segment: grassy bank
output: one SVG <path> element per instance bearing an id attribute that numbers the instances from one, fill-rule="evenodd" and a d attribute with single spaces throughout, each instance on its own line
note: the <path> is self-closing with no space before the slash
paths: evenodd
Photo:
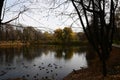
<path id="1" fill-rule="evenodd" d="M 0 47 L 18 47 L 26 45 L 29 45 L 29 42 L 24 43 L 20 41 L 0 41 Z"/>

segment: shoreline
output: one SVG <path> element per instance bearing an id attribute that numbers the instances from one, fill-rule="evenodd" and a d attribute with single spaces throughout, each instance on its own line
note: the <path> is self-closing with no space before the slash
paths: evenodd
<path id="1" fill-rule="evenodd" d="M 67 45 L 72 46 L 80 46 L 87 45 L 89 44 L 85 41 L 81 42 L 76 42 L 66 43 L 52 42 L 40 42 L 32 41 L 34 42 L 28 41 L 25 42 L 21 41 L 0 41 L 0 47 L 9 47 L 22 46 L 36 45 L 62 45 L 67 46 L 65 45 L 69 46 Z"/>
<path id="2" fill-rule="evenodd" d="M 22 47 L 20 46 L 30 45 L 30 43 L 26 42 L 28 43 L 24 43 L 20 41 L 0 41 L 0 47 Z"/>
<path id="3" fill-rule="evenodd" d="M 117 74 L 110 74 L 110 71 L 109 74 L 108 73 L 106 77 L 102 77 L 104 76 L 99 72 L 101 71 L 96 71 L 96 72 L 89 69 L 84 69 L 82 70 L 76 70 L 76 72 L 73 71 L 64 78 L 63 80 L 119 80 L 120 78 L 120 74 L 119 73 Z"/>
<path id="4" fill-rule="evenodd" d="M 120 80 L 120 61 L 119 63 L 120 59 L 120 48 L 113 47 L 113 51 L 112 51 L 108 60 L 107 61 L 107 76 L 105 77 L 103 77 L 102 72 L 101 63 L 99 59 L 98 60 L 98 55 L 96 59 L 91 59 L 93 60 L 89 61 L 88 66 L 89 67 L 85 69 L 81 69 L 73 71 L 70 73 L 65 77 L 64 78 L 63 80 Z"/>

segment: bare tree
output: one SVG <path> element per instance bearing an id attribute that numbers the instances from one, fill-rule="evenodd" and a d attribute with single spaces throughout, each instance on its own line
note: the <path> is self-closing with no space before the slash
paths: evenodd
<path id="1" fill-rule="evenodd" d="M 71 0 L 74 7 L 75 8 L 77 13 L 79 17 L 79 19 L 82 25 L 82 27 L 87 37 L 87 38 L 92 45 L 96 52 L 97 52 L 102 63 L 103 71 L 103 75 L 106 76 L 107 72 L 106 65 L 106 61 L 109 57 L 110 53 L 112 49 L 113 37 L 113 35 L 115 31 L 116 26 L 115 23 L 115 12 L 118 4 L 118 0 Z M 92 27 L 89 21 L 89 15 L 93 16 L 92 17 L 93 22 L 92 23 Z M 84 25 L 87 24 L 87 26 Z M 84 22 L 85 20 L 85 24 Z"/>

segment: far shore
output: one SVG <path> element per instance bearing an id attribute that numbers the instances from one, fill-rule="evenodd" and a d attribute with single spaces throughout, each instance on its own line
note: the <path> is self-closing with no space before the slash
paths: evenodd
<path id="1" fill-rule="evenodd" d="M 38 42 L 34 41 L 30 42 L 32 41 L 25 41 L 27 42 L 23 41 L 25 42 L 21 41 L 0 41 L 0 47 L 11 47 L 12 46 L 13 47 L 18 46 L 16 47 L 20 46 L 24 46 L 35 45 L 40 45 L 38 44 L 43 45 L 68 45 L 81 46 L 79 45 L 83 46 L 81 45 L 87 45 L 88 43 L 88 41 L 74 42 L 65 43 L 57 42 L 47 42 L 41 41 L 43 42 L 36 41 Z M 112 46 L 118 48 L 120 48 L 120 44 L 114 44 L 113 42 Z"/>
<path id="2" fill-rule="evenodd" d="M 31 45 L 27 42 L 28 43 L 24 43 L 20 41 L 0 41 L 0 47 L 18 47 L 26 45 Z"/>
<path id="3" fill-rule="evenodd" d="M 23 41 L 25 42 L 19 41 L 0 41 L 0 47 L 18 47 L 23 46 L 36 45 L 64 45 L 77 46 L 87 45 L 89 43 L 86 41 L 80 42 L 76 41 L 78 42 L 66 42 L 68 43 L 60 42 L 53 42 L 55 41 L 51 42 L 37 41 Z"/>

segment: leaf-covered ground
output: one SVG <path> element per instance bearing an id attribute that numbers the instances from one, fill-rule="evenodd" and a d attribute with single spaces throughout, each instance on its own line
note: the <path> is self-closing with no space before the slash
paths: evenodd
<path id="1" fill-rule="evenodd" d="M 88 64 L 88 68 L 84 69 L 77 70 L 73 71 L 69 74 L 67 74 L 69 75 L 65 77 L 64 80 L 120 80 L 120 48 L 117 48 L 113 47 L 113 49 L 110 55 L 110 57 L 107 61 L 107 76 L 105 77 L 102 76 L 102 73 L 101 64 L 99 60 L 100 59 L 94 58 L 96 59 L 92 59 L 89 63 L 91 64 Z"/>

